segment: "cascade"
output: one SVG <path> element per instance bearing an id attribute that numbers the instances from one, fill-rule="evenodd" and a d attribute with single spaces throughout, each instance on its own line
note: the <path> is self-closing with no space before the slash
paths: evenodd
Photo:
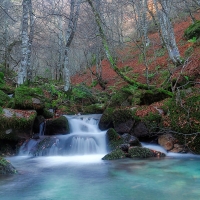
<path id="1" fill-rule="evenodd" d="M 72 156 L 77 155 L 87 155 L 106 154 L 106 139 L 105 137 L 106 131 L 100 131 L 98 128 L 98 123 L 100 119 L 101 115 L 99 114 L 92 114 L 90 115 L 81 115 L 65 116 L 68 120 L 70 129 L 70 133 L 66 135 L 55 135 L 50 137 L 44 136 L 43 132 L 44 128 L 44 124 L 41 124 L 39 133 L 40 139 L 32 139 L 22 145 L 20 149 L 20 155 L 34 154 L 34 152 L 37 152 L 37 155 L 41 156 L 45 155 L 45 156 L 68 155 Z M 44 140 L 47 143 L 44 138 L 48 138 L 48 144 L 42 147 Z"/>

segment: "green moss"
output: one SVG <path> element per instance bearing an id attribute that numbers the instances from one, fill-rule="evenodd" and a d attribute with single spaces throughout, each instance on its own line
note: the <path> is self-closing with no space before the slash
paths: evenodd
<path id="1" fill-rule="evenodd" d="M 0 72 L 0 84 L 3 84 L 4 82 L 4 73 L 2 72 Z"/>
<path id="2" fill-rule="evenodd" d="M 118 124 L 127 122 L 127 121 L 131 119 L 134 120 L 134 112 L 132 110 L 128 109 L 117 109 L 113 112 L 112 117 L 114 126 L 115 128 Z"/>
<path id="3" fill-rule="evenodd" d="M 121 149 L 118 149 L 114 150 L 108 154 L 103 157 L 102 160 L 112 160 L 121 159 L 126 157 L 126 155 Z"/>
<path id="4" fill-rule="evenodd" d="M 131 149 L 130 147 L 128 153 L 130 158 L 147 158 L 160 156 L 158 157 L 163 157 L 166 155 L 160 152 L 154 151 L 147 148 L 141 147 L 132 147 Z"/>
<path id="5" fill-rule="evenodd" d="M 29 117 L 22 115 L 19 112 L 19 115 L 14 113 L 14 114 L 8 117 L 4 116 L 4 114 L 3 112 L 0 116 L 0 139 L 16 140 L 18 138 L 16 134 L 15 133 L 16 130 L 21 131 L 27 131 L 27 132 L 31 130 L 32 126 L 33 123 L 36 116 L 36 112 L 34 111 L 30 113 L 29 112 Z M 9 130 L 7 129 L 11 129 L 14 131 L 10 132 L 12 133 L 6 134 L 6 130 Z"/>
<path id="6" fill-rule="evenodd" d="M 17 171 L 7 160 L 2 157 L 0 157 L 0 174 L 8 175 L 9 174 L 16 174 L 17 172 Z"/>
<path id="7" fill-rule="evenodd" d="M 169 112 L 168 113 L 169 117 L 169 121 L 171 129 L 180 133 L 188 134 L 189 133 L 195 133 L 200 131 L 200 122 L 199 124 L 200 118 L 200 111 L 199 113 L 200 107 L 200 100 L 199 89 L 194 89 L 188 93 L 189 90 L 184 90 L 179 93 L 177 93 L 175 97 L 168 101 L 167 105 L 168 107 Z"/>
<path id="8" fill-rule="evenodd" d="M 187 39 L 192 39 L 194 37 L 199 38 L 200 36 L 200 21 L 198 20 L 196 20 L 194 24 L 191 25 L 185 30 L 184 35 Z"/>
<path id="9" fill-rule="evenodd" d="M 30 88 L 25 86 L 21 86 L 17 88 L 16 87 L 15 94 L 15 108 L 26 109 L 42 109 L 44 106 L 43 102 L 44 102 L 44 96 L 42 89 L 38 88 Z M 39 99 L 40 103 L 41 104 L 34 104 L 33 102 L 33 98 L 35 98 Z"/>
<path id="10" fill-rule="evenodd" d="M 124 102 L 127 100 L 130 94 L 129 94 L 126 92 L 119 90 L 115 92 L 114 92 L 111 97 L 109 104 L 110 107 L 120 107 L 123 103 Z"/>
<path id="11" fill-rule="evenodd" d="M 6 105 L 10 99 L 9 96 L 2 91 L 0 89 L 0 106 L 6 106 Z"/>
<path id="12" fill-rule="evenodd" d="M 102 130 L 104 130 L 108 129 L 109 126 L 112 126 L 112 116 L 114 109 L 115 108 L 108 107 L 103 113 L 100 120 L 99 124 L 99 128 Z"/>
<path id="13" fill-rule="evenodd" d="M 107 142 L 108 150 L 113 150 L 119 147 L 119 145 L 123 144 L 123 140 L 119 134 L 112 128 L 111 128 L 107 131 L 106 135 L 107 139 Z"/>
<path id="14" fill-rule="evenodd" d="M 43 115 L 45 119 L 48 119 L 53 118 L 53 113 L 48 110 L 49 109 L 44 108 L 42 113 L 42 117 Z"/>
<path id="15" fill-rule="evenodd" d="M 141 105 L 149 105 L 155 102 L 157 102 L 173 96 L 174 95 L 170 92 L 166 90 L 159 88 L 155 90 L 146 90 L 143 94 L 141 98 Z"/>
<path id="16" fill-rule="evenodd" d="M 91 105 L 85 106 L 83 109 L 84 114 L 102 114 L 104 110 L 104 104 L 93 104 Z"/>

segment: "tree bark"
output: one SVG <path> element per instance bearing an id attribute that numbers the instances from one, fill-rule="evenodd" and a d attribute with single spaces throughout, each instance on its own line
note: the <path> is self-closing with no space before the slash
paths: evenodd
<path id="1" fill-rule="evenodd" d="M 17 81 L 18 85 L 22 84 L 26 81 L 27 77 L 27 72 L 28 54 L 28 45 L 29 41 L 28 32 L 28 9 L 28 0 L 23 0 L 22 4 L 23 6 L 22 26 L 21 41 L 22 39 L 21 52 L 22 54 L 21 61 L 18 74 L 18 79 Z"/>
<path id="2" fill-rule="evenodd" d="M 77 25 L 78 18 L 80 9 L 81 0 L 79 0 L 76 2 L 75 0 L 71 0 L 70 9 L 70 14 L 68 26 L 66 34 L 66 41 L 64 55 L 64 77 L 65 83 L 64 90 L 67 91 L 71 88 L 70 74 L 69 65 L 69 54 L 70 46 L 73 40 L 75 33 Z"/>

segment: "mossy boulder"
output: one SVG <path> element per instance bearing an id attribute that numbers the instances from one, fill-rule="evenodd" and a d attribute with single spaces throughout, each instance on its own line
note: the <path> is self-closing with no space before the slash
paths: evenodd
<path id="1" fill-rule="evenodd" d="M 172 93 L 166 90 L 161 89 L 157 89 L 155 90 L 145 90 L 142 94 L 140 98 L 140 105 L 149 105 L 155 102 L 161 101 L 167 98 L 172 97 Z"/>
<path id="2" fill-rule="evenodd" d="M 0 174 L 5 175 L 16 174 L 17 172 L 17 171 L 12 165 L 12 164 L 2 157 L 0 157 Z"/>
<path id="3" fill-rule="evenodd" d="M 15 101 L 15 108 L 22 109 L 32 109 L 39 110 L 44 108 L 44 99 L 45 101 L 44 95 L 42 89 L 38 88 L 32 88 L 24 86 L 19 86 L 21 87 L 16 88 L 14 97 Z"/>
<path id="4" fill-rule="evenodd" d="M 3 109 L 3 111 L 0 115 L 0 139 L 17 140 L 19 137 L 26 138 L 31 136 L 31 132 L 33 123 L 35 118 L 37 114 L 36 111 L 32 110 L 21 110 L 11 109 L 5 108 L 7 109 Z"/>
<path id="5" fill-rule="evenodd" d="M 119 148 L 120 145 L 124 143 L 122 137 L 112 128 L 110 128 L 106 133 L 107 140 L 108 150 L 113 150 L 117 148 Z"/>
<path id="6" fill-rule="evenodd" d="M 129 99 L 127 98 L 131 95 L 130 94 L 121 90 L 120 90 L 113 92 L 113 93 L 110 99 L 109 103 L 109 107 L 120 107 L 124 105 L 125 106 L 127 106 L 127 102 L 129 104 L 127 100 Z"/>
<path id="7" fill-rule="evenodd" d="M 83 108 L 83 112 L 86 114 L 102 114 L 104 110 L 104 104 L 93 104 L 86 106 Z"/>
<path id="8" fill-rule="evenodd" d="M 159 157 L 164 157 L 165 155 L 165 154 L 158 151 L 153 150 L 143 147 L 131 147 L 133 148 L 129 148 L 128 155 L 131 158 L 144 158 Z"/>
<path id="9" fill-rule="evenodd" d="M 113 112 L 112 116 L 112 120 L 114 125 L 114 129 L 119 133 L 129 133 L 133 127 L 133 126 L 135 122 L 134 115 L 133 116 L 133 111 L 129 109 L 117 109 Z"/>
<path id="10" fill-rule="evenodd" d="M 100 130 L 106 130 L 110 128 L 113 128 L 113 122 L 112 117 L 114 109 L 115 108 L 108 107 L 103 113 L 100 120 L 98 125 Z"/>
<path id="11" fill-rule="evenodd" d="M 195 37 L 196 37 L 196 39 L 200 37 L 200 20 L 196 20 L 194 24 L 192 24 L 185 30 L 184 35 L 187 39 L 191 39 Z"/>
<path id="12" fill-rule="evenodd" d="M 126 158 L 126 154 L 120 149 L 116 149 L 114 150 L 103 157 L 102 160 L 113 160 Z"/>
<path id="13" fill-rule="evenodd" d="M 44 108 L 41 113 L 42 116 L 46 119 L 54 118 L 53 117 L 54 115 L 52 114 L 54 113 L 49 110 L 45 108 Z"/>
<path id="14" fill-rule="evenodd" d="M 10 97 L 1 90 L 0 91 L 0 106 L 6 106 L 6 104 L 10 101 Z"/>
<path id="15" fill-rule="evenodd" d="M 123 140 L 123 142 L 130 145 L 130 147 L 133 146 L 142 146 L 137 137 L 134 136 L 127 133 L 126 133 L 121 136 Z"/>
<path id="16" fill-rule="evenodd" d="M 165 124 L 169 124 L 167 125 L 173 130 L 180 133 L 186 134 L 199 132 L 200 130 L 200 102 L 200 89 L 193 89 L 191 90 L 183 90 L 179 92 L 170 100 L 166 103 L 166 104 L 168 108 L 168 114 L 164 119 Z"/>
<path id="17" fill-rule="evenodd" d="M 53 119 L 50 119 L 46 121 L 45 134 L 46 135 L 51 135 L 64 134 L 68 134 L 70 130 L 69 129 L 69 124 L 67 118 L 63 116 L 61 116 L 61 117 Z"/>

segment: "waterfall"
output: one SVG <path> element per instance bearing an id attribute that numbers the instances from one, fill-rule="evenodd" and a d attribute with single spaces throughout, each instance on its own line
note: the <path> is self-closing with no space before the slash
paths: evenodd
<path id="1" fill-rule="evenodd" d="M 70 130 L 70 134 L 65 135 L 43 136 L 44 124 L 41 124 L 40 131 L 39 135 L 42 136 L 39 140 L 32 139 L 27 142 L 23 144 L 20 150 L 20 154 L 30 154 L 42 156 L 50 156 L 65 155 L 69 156 L 82 155 L 87 155 L 106 154 L 106 139 L 105 137 L 106 131 L 101 131 L 98 129 L 98 125 L 101 115 L 97 114 L 93 114 L 91 115 L 72 115 L 74 116 L 66 115 L 64 116 L 68 119 Z"/>

